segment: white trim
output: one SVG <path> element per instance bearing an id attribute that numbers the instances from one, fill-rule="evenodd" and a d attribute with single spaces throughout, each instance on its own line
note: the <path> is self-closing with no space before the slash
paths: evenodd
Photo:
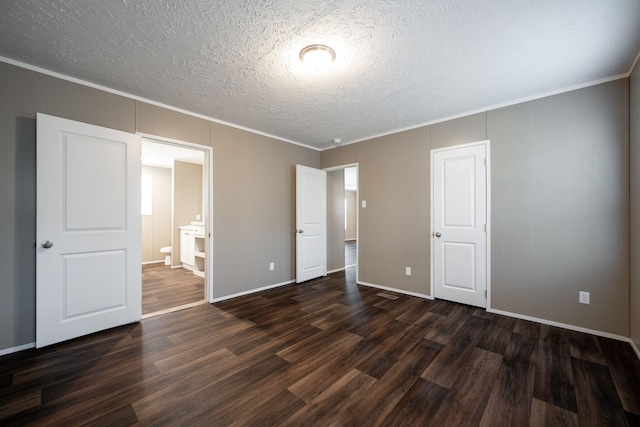
<path id="1" fill-rule="evenodd" d="M 458 114 L 445 117 L 414 125 L 404 127 L 389 131 L 342 143 L 338 145 L 334 145 L 319 150 L 325 151 L 365 141 L 415 129 L 473 115 L 527 102 L 540 99 L 589 87 L 594 86 L 629 77 L 631 72 L 627 72 L 613 76 L 584 83 L 542 93 L 514 100 L 488 106 Z"/>
<path id="2" fill-rule="evenodd" d="M 390 291 L 411 296 L 422 298 L 430 300 L 433 300 L 434 298 L 428 295 L 409 291 L 399 289 L 380 285 L 370 283 L 361 281 L 355 282 L 359 285 Z"/>
<path id="3" fill-rule="evenodd" d="M 630 338 L 620 335 L 605 332 L 582 327 L 558 322 L 521 314 L 494 309 L 487 309 L 487 312 L 530 321 L 551 326 L 562 328 L 579 332 L 627 342 L 631 342 Z"/>
<path id="4" fill-rule="evenodd" d="M 634 339 L 629 338 L 629 341 L 638 358 L 640 359 L 640 351 L 633 340 Z"/>
<path id="5" fill-rule="evenodd" d="M 0 350 L 0 356 L 2 356 L 14 353 L 28 349 L 35 348 L 37 343 L 33 342 L 31 343 L 30 343 L 18 346 Z"/>
<path id="6" fill-rule="evenodd" d="M 284 286 L 295 283 L 295 279 L 287 281 L 254 289 L 216 298 L 214 298 L 209 302 L 214 303 L 219 302 L 235 298 L 246 295 L 257 293 L 262 291 Z"/>
<path id="7" fill-rule="evenodd" d="M 162 260 L 157 260 L 153 261 L 149 261 L 140 263 L 143 265 L 146 265 L 159 263 L 163 263 L 166 261 Z"/>
<path id="8" fill-rule="evenodd" d="M 334 273 L 340 272 L 346 270 L 347 266 L 344 267 L 332 270 L 327 272 L 327 275 Z"/>
<path id="9" fill-rule="evenodd" d="M 0 56 L 0 61 L 11 65 L 74 83 L 96 89 L 113 94 L 167 109 L 194 117 L 204 119 L 216 123 L 270 138 L 317 151 L 321 151 L 321 149 L 298 142 L 243 126 L 235 124 L 197 113 L 186 110 L 166 104 L 121 91 L 66 75 L 28 64 L 5 57 Z"/>
<path id="10" fill-rule="evenodd" d="M 491 208 L 491 159 L 490 140 L 485 140 L 434 149 L 430 150 L 430 221 L 430 249 L 431 253 L 430 260 L 430 294 L 435 296 L 434 282 L 435 284 L 434 271 L 434 245 L 433 232 L 434 234 L 433 213 L 433 197 L 434 167 L 433 163 L 434 159 L 434 153 L 482 145 L 485 145 L 485 164 L 486 168 L 485 172 L 486 186 L 486 251 L 486 308 L 487 312 L 491 307 Z"/>
<path id="11" fill-rule="evenodd" d="M 357 267 L 357 264 L 353 264 L 345 266 L 344 270 L 348 269 L 349 268 Z"/>
<path id="12" fill-rule="evenodd" d="M 170 313 L 197 306 L 202 305 L 207 303 L 205 299 L 194 302 L 186 304 L 155 312 L 142 315 L 141 319 L 145 319 L 161 315 Z"/>
<path id="13" fill-rule="evenodd" d="M 628 75 L 630 77 L 634 70 L 640 59 L 640 51 L 639 51 L 634 60 L 632 64 L 629 72 Z"/>
<path id="14" fill-rule="evenodd" d="M 357 238 L 348 238 L 350 239 L 345 239 L 345 242 L 353 241 L 357 241 Z"/>

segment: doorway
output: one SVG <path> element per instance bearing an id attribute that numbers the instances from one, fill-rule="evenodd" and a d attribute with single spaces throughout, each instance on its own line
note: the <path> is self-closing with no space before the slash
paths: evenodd
<path id="1" fill-rule="evenodd" d="M 150 317 L 187 308 L 207 302 L 211 275 L 209 262 L 211 251 L 210 227 L 211 221 L 206 219 L 210 216 L 210 149 L 177 141 L 169 141 L 155 137 L 143 137 L 142 142 L 142 191 L 141 216 L 142 230 L 141 237 L 142 259 L 142 318 Z"/>
<path id="2" fill-rule="evenodd" d="M 341 271 L 352 273 L 354 280 L 357 275 L 358 245 L 358 169 L 357 164 L 351 164 L 325 169 L 327 173 L 327 192 L 328 228 L 327 239 L 328 267 L 329 273 Z"/>

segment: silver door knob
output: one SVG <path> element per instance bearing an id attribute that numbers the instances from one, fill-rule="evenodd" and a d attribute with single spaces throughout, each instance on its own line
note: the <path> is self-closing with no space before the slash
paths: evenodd
<path id="1" fill-rule="evenodd" d="M 296 231 L 300 234 L 301 234 L 305 231 L 302 229 L 300 229 Z"/>
<path id="2" fill-rule="evenodd" d="M 51 248 L 53 246 L 53 242 L 46 240 L 41 243 L 41 247 L 47 249 Z"/>
<path id="3" fill-rule="evenodd" d="M 436 232 L 435 235 L 435 237 L 440 238 L 442 236 L 440 232 Z"/>

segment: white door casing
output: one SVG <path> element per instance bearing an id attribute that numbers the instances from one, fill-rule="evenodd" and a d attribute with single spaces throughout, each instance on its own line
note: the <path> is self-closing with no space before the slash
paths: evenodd
<path id="1" fill-rule="evenodd" d="M 327 218 L 326 205 L 327 201 L 326 178 L 326 172 L 324 171 L 296 164 L 296 283 L 327 275 Z"/>
<path id="2" fill-rule="evenodd" d="M 140 150 L 140 136 L 38 113 L 37 118 L 37 193 L 36 272 L 36 346 L 41 347 L 113 327 L 138 321 L 141 317 L 141 285 Z M 51 242 L 52 246 L 48 248 L 46 242 Z"/>
<path id="3" fill-rule="evenodd" d="M 488 176 L 487 170 L 488 154 L 488 141 L 432 151 L 432 257 L 433 293 L 434 297 L 481 307 L 487 307 L 488 261 Z"/>

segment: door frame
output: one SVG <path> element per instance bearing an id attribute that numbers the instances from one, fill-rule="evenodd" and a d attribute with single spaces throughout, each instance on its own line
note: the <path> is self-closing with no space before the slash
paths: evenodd
<path id="1" fill-rule="evenodd" d="M 435 279 L 434 268 L 435 262 L 434 257 L 435 253 L 434 248 L 435 242 L 434 229 L 435 229 L 433 220 L 434 216 L 434 154 L 439 152 L 448 151 L 476 146 L 484 145 L 486 156 L 486 260 L 486 290 L 487 294 L 485 311 L 491 310 L 491 208 L 491 168 L 490 139 L 480 141 L 443 147 L 430 150 L 430 254 L 430 294 L 432 299 L 436 299 L 435 292 Z"/>
<path id="2" fill-rule="evenodd" d="M 359 199 L 360 184 L 359 179 L 360 173 L 359 162 L 329 167 L 322 169 L 327 172 L 331 172 L 339 170 L 343 170 L 347 168 L 355 167 L 357 168 L 356 181 L 356 243 L 356 283 L 360 282 L 359 281 L 359 266 L 360 268 L 359 255 L 361 246 L 360 243 L 360 234 L 359 230 L 360 226 L 360 220 L 359 216 L 360 210 L 359 204 L 360 198 Z"/>
<path id="3" fill-rule="evenodd" d="M 203 176 L 203 194 L 205 198 L 203 202 L 204 213 L 203 217 L 205 224 L 205 234 L 207 238 L 206 248 L 209 254 L 205 257 L 205 290 L 204 301 L 210 303 L 214 302 L 213 263 L 214 250 L 213 239 L 213 196 L 213 149 L 212 147 L 145 133 L 141 132 L 135 132 L 144 139 L 156 143 L 175 146 L 200 151 L 204 153 Z M 172 250 L 172 256 L 174 256 L 173 249 Z"/>

